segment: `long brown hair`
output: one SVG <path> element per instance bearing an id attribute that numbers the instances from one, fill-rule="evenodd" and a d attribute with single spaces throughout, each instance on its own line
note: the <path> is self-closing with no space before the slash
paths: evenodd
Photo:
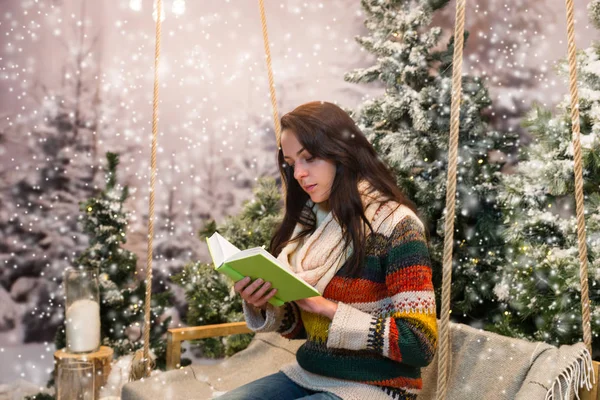
<path id="1" fill-rule="evenodd" d="M 417 214 L 416 206 L 402 192 L 398 187 L 394 175 L 390 169 L 378 156 L 372 146 L 350 116 L 338 106 L 328 102 L 315 101 L 301 105 L 281 118 L 281 129 L 293 132 L 298 141 L 312 156 L 332 161 L 336 164 L 336 172 L 329 198 L 329 204 L 334 217 L 339 223 L 347 246 L 352 243 L 353 253 L 348 260 L 351 275 L 360 270 L 365 251 L 366 238 L 361 220 L 372 230 L 371 226 L 364 213 L 362 201 L 358 189 L 358 181 L 365 179 L 386 198 L 407 206 Z M 287 188 L 284 219 L 275 232 L 270 243 L 270 252 L 277 256 L 289 241 L 297 222 L 307 227 L 294 240 L 300 239 L 316 230 L 316 217 L 306 202 L 311 198 L 301 187 L 294 177 L 293 169 L 287 166 L 280 146 L 277 152 L 278 164 Z"/>

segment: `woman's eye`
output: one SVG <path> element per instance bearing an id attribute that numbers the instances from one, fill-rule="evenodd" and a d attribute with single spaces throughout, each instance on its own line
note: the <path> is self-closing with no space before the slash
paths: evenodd
<path id="1" fill-rule="evenodd" d="M 316 157 L 313 156 L 305 158 L 305 161 L 310 163 L 314 161 Z M 290 168 L 294 169 L 295 163 L 293 164 L 286 163 Z"/>

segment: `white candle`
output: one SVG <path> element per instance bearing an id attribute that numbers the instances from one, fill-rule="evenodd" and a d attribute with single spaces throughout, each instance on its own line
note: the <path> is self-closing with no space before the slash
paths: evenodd
<path id="1" fill-rule="evenodd" d="M 66 325 L 67 347 L 68 351 L 78 353 L 95 351 L 100 345 L 100 315 L 99 304 L 94 301 L 86 299 L 82 299 L 76 301 L 70 305 L 66 312 Z"/>

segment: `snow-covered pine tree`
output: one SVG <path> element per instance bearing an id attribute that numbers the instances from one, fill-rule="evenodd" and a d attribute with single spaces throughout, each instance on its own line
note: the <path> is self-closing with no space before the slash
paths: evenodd
<path id="1" fill-rule="evenodd" d="M 101 343 L 114 349 L 116 357 L 132 353 L 143 346 L 142 333 L 144 314 L 145 283 L 136 270 L 137 255 L 121 247 L 126 243 L 127 224 L 127 213 L 122 207 L 128 196 L 128 188 L 118 184 L 116 174 L 119 161 L 118 154 L 107 152 L 106 187 L 98 196 L 89 199 L 81 204 L 83 230 L 89 236 L 89 247 L 75 260 L 75 265 L 94 268 L 99 271 L 100 291 Z M 163 335 L 168 328 L 170 318 L 160 319 L 169 298 L 169 293 L 153 293 L 151 308 L 151 320 L 150 347 L 157 357 L 157 366 L 164 369 L 166 358 L 166 347 Z M 55 343 L 57 348 L 64 348 L 64 328 L 58 331 Z"/>
<path id="2" fill-rule="evenodd" d="M 580 298 L 579 259 L 575 211 L 572 133 L 570 111 L 570 96 L 566 95 L 554 117 L 550 111 L 535 107 L 526 118 L 525 124 L 534 139 L 530 146 L 521 152 L 518 167 L 514 174 L 502 176 L 503 189 L 498 198 L 505 203 L 506 211 L 507 239 L 511 249 L 506 267 L 502 272 L 501 282 L 494 289 L 497 296 L 507 307 L 503 320 L 496 325 L 496 330 L 506 335 L 544 341 L 557 345 L 578 342 L 582 339 Z M 583 157 L 584 199 L 586 226 L 593 349 L 600 349 L 600 234 L 600 42 L 578 53 L 578 70 L 582 153 Z M 589 5 L 591 21 L 600 28 L 600 2 L 596 0 Z M 561 75 L 568 77 L 568 66 L 565 61 L 560 68 Z"/>
<path id="3" fill-rule="evenodd" d="M 508 3 L 503 0 L 487 0 L 483 2 L 468 3 L 465 12 L 465 17 L 470 31 L 477 34 L 469 36 L 469 42 L 463 62 L 463 69 L 473 71 L 477 76 L 481 76 L 486 84 L 493 85 L 493 102 L 489 122 L 492 127 L 503 132 L 514 131 L 521 135 L 525 132 L 520 123 L 523 115 L 531 108 L 532 100 L 540 95 L 538 88 L 539 80 L 547 76 L 546 69 L 540 64 L 533 66 L 524 66 L 520 53 L 528 44 L 518 32 L 542 32 L 563 15 L 556 15 L 545 2 L 523 2 L 517 1 Z M 442 9 L 434 14 L 433 23 L 442 26 L 454 26 L 456 8 L 451 6 Z M 509 29 L 503 29 L 506 21 L 510 21 Z M 483 62 L 483 60 L 493 60 L 493 62 Z M 493 34 L 486 34 L 493 29 Z M 538 16 L 532 19 L 532 15 Z M 502 53 L 502 57 L 497 56 Z"/>
<path id="4" fill-rule="evenodd" d="M 0 234 L 5 239 L 0 250 L 0 281 L 7 290 L 13 292 L 24 304 L 23 325 L 25 341 L 50 341 L 61 322 L 60 300 L 56 295 L 62 272 L 67 266 L 72 265 L 72 256 L 86 247 L 87 239 L 78 227 L 77 214 L 79 201 L 94 194 L 97 190 L 93 182 L 94 174 L 90 144 L 94 120 L 87 120 L 82 113 L 75 121 L 72 111 L 73 99 L 62 92 L 47 95 L 38 111 L 15 128 L 24 133 L 32 160 L 21 166 L 14 176 L 8 177 L 1 183 Z"/>
<path id="5" fill-rule="evenodd" d="M 19 313 L 16 330 L 23 329 L 25 342 L 51 341 L 60 325 L 63 312 L 60 308 L 62 301 L 56 297 L 64 269 L 73 264 L 74 255 L 83 251 L 87 245 L 87 236 L 82 233 L 76 218 L 81 200 L 97 194 L 100 177 L 98 173 L 102 148 L 118 148 L 123 155 L 139 145 L 127 146 L 119 135 L 128 125 L 126 117 L 119 120 L 121 113 L 118 98 L 120 94 L 116 87 L 103 83 L 98 77 L 103 75 L 97 60 L 97 42 L 88 36 L 90 21 L 82 17 L 82 23 L 73 29 L 73 34 L 57 37 L 66 50 L 62 58 L 60 85 L 50 88 L 37 84 L 41 90 L 36 97 L 32 87 L 31 98 L 41 99 L 29 108 L 31 112 L 15 118 L 15 123 L 2 130 L 7 140 L 24 142 L 26 153 L 19 158 L 17 167 L 0 172 L 0 237 L 5 238 L 0 245 L 0 285 L 17 300 Z"/>
<path id="6" fill-rule="evenodd" d="M 163 160 L 164 166 L 159 164 L 158 168 L 161 178 L 156 187 L 156 203 L 165 205 L 155 210 L 154 236 L 153 243 L 154 248 L 153 252 L 155 259 L 153 263 L 153 292 L 160 292 L 172 290 L 172 286 L 168 284 L 169 276 L 176 271 L 180 271 L 183 266 L 192 260 L 197 259 L 199 254 L 197 239 L 192 223 L 194 217 L 192 213 L 194 197 L 190 191 L 185 190 L 179 185 L 185 174 L 175 160 L 176 156 L 173 152 L 170 159 Z M 148 211 L 144 209 L 142 219 L 144 225 L 148 224 Z M 193 179 L 191 179 L 188 187 L 193 189 Z"/>
<path id="7" fill-rule="evenodd" d="M 356 121 L 381 156 L 396 172 L 399 185 L 417 205 L 430 230 L 435 285 L 439 288 L 441 280 L 444 216 L 451 93 L 453 41 L 439 51 L 438 41 L 442 32 L 439 27 L 429 27 L 433 13 L 446 5 L 448 0 L 362 0 L 362 6 L 366 16 L 365 24 L 369 32 L 368 36 L 356 38 L 359 44 L 378 58 L 374 66 L 349 72 L 344 79 L 357 83 L 377 82 L 385 87 L 383 96 L 368 100 L 360 106 Z M 492 291 L 499 266 L 503 265 L 503 241 L 500 234 L 501 213 L 496 204 L 497 173 L 504 159 L 503 154 L 513 143 L 513 139 L 493 131 L 486 122 L 486 114 L 490 106 L 490 99 L 486 88 L 480 79 L 466 75 L 463 78 L 463 94 L 461 109 L 456 222 L 452 295 L 454 318 L 471 323 L 492 321 L 498 312 Z"/>
<path id="8" fill-rule="evenodd" d="M 187 264 L 182 272 L 172 277 L 172 281 L 184 288 L 188 305 L 186 320 L 189 326 L 213 324 L 243 320 L 241 300 L 232 290 L 232 282 L 225 276 L 215 271 L 213 265 L 200 262 Z M 261 177 L 253 191 L 254 197 L 244 203 L 240 214 L 227 218 L 221 225 L 212 220 L 207 223 L 199 235 L 202 241 L 217 231 L 238 248 L 243 249 L 259 246 L 268 247 L 275 228 L 281 221 L 282 211 L 280 190 L 272 177 Z M 232 354 L 245 348 L 251 339 L 251 335 L 234 335 L 229 337 L 202 340 L 197 343 L 204 356 L 218 357 Z"/>

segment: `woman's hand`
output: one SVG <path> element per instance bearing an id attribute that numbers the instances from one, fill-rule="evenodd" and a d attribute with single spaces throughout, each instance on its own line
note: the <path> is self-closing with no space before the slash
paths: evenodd
<path id="1" fill-rule="evenodd" d="M 298 304 L 298 306 L 305 311 L 317 314 L 322 315 L 332 320 L 337 310 L 338 305 L 334 302 L 327 299 L 321 296 L 313 297 L 294 301 Z"/>
<path id="2" fill-rule="evenodd" d="M 234 290 L 241 295 L 242 298 L 248 303 L 254 306 L 262 309 L 266 309 L 266 303 L 277 293 L 277 289 L 268 290 L 272 287 L 270 282 L 265 282 L 260 278 L 251 283 L 251 277 L 246 277 L 234 284 Z"/>

